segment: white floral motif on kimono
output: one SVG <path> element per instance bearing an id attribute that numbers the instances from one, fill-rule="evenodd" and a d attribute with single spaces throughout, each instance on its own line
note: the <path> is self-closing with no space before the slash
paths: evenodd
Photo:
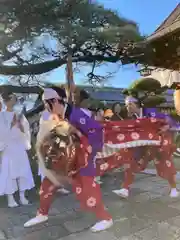
<path id="1" fill-rule="evenodd" d="M 166 146 L 168 145 L 168 140 L 165 139 L 163 142 L 163 145 Z"/>
<path id="2" fill-rule="evenodd" d="M 100 166 L 100 170 L 107 170 L 109 166 L 109 164 L 107 163 L 102 164 Z"/>
<path id="3" fill-rule="evenodd" d="M 94 207 L 96 204 L 96 199 L 94 197 L 90 197 L 87 201 L 87 206 L 90 207 Z"/>
<path id="4" fill-rule="evenodd" d="M 132 139 L 134 140 L 138 140 L 140 136 L 139 135 L 138 133 L 134 132 L 131 134 Z"/>
<path id="5" fill-rule="evenodd" d="M 118 134 L 117 139 L 117 140 L 122 141 L 125 139 L 125 135 L 123 134 Z"/>
<path id="6" fill-rule="evenodd" d="M 96 187 L 98 185 L 94 182 L 93 181 L 92 187 Z"/>
<path id="7" fill-rule="evenodd" d="M 88 155 L 86 152 L 84 158 L 85 156 L 85 164 L 89 163 L 88 162 L 89 153 Z"/>
<path id="8" fill-rule="evenodd" d="M 117 158 L 117 159 L 119 162 L 122 158 L 122 156 L 118 155 Z"/>
<path id="9" fill-rule="evenodd" d="M 91 154 L 92 152 L 92 147 L 89 145 L 87 148 L 88 153 Z"/>
<path id="10" fill-rule="evenodd" d="M 50 196 L 54 195 L 52 194 L 54 193 L 50 192 L 44 195 L 45 200 L 46 199 Z"/>
<path id="11" fill-rule="evenodd" d="M 79 122 L 83 125 L 87 124 L 86 123 L 86 119 L 84 118 L 80 118 Z"/>
<path id="12" fill-rule="evenodd" d="M 167 167 L 171 167 L 171 163 L 168 159 L 166 162 Z"/>
<path id="13" fill-rule="evenodd" d="M 82 188 L 78 187 L 76 187 L 76 194 L 79 194 L 77 195 L 81 194 L 82 190 Z"/>
<path id="14" fill-rule="evenodd" d="M 151 140 L 153 138 L 153 134 L 152 133 L 148 133 L 150 134 L 148 135 Z"/>

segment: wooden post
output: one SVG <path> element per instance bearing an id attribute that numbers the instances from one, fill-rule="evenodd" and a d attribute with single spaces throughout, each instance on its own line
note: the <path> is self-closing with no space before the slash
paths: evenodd
<path id="1" fill-rule="evenodd" d="M 72 60 L 72 56 L 69 54 L 67 58 L 66 74 L 67 85 L 67 89 L 68 101 L 69 103 L 73 103 L 74 101 L 74 95 L 75 87 L 73 75 L 73 69 Z"/>

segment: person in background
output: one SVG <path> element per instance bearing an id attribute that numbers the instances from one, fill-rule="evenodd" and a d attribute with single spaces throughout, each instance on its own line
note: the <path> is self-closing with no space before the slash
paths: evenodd
<path id="1" fill-rule="evenodd" d="M 104 121 L 111 121 L 114 114 L 112 110 L 110 109 L 108 109 L 104 111 Z"/>
<path id="2" fill-rule="evenodd" d="M 2 97 L 7 110 L 1 111 L 0 116 L 0 152 L 1 156 L 0 185 L 0 195 L 6 195 L 7 197 L 9 207 L 17 207 L 18 205 L 14 198 L 13 194 L 19 190 L 20 204 L 24 205 L 28 205 L 29 202 L 25 196 L 25 191 L 34 188 L 34 182 L 32 173 L 28 157 L 27 152 L 31 147 L 31 139 L 29 123 L 23 114 L 18 114 L 13 110 L 17 102 L 17 96 L 11 92 L 3 92 Z"/>
<path id="3" fill-rule="evenodd" d="M 121 107 L 120 103 L 117 102 L 113 104 L 112 109 L 113 115 L 111 119 L 112 121 L 116 121 L 123 120 L 122 116 L 121 115 Z"/>
<path id="4" fill-rule="evenodd" d="M 164 115 L 164 118 L 168 123 L 161 129 L 161 133 L 158 133 L 165 143 L 167 142 L 167 144 L 162 144 L 162 151 L 149 147 L 142 147 L 135 149 L 134 154 L 134 160 L 129 168 L 125 169 L 125 177 L 122 188 L 118 190 L 112 191 L 123 198 L 127 198 L 129 195 L 129 186 L 133 183 L 134 179 L 134 175 L 136 172 L 140 172 L 146 169 L 147 165 L 148 165 L 149 161 L 153 160 L 155 166 L 157 171 L 157 174 L 168 181 L 170 188 L 170 197 L 174 198 L 179 196 L 179 193 L 176 187 L 176 170 L 173 161 L 172 155 L 172 151 L 171 146 L 168 150 L 168 145 L 172 146 L 172 140 L 173 142 L 172 136 L 168 129 L 170 124 L 166 118 Z M 159 114 L 153 110 L 153 112 L 150 112 L 145 109 L 141 108 L 138 100 L 132 96 L 128 96 L 125 101 L 125 102 L 130 118 L 135 119 L 147 118 L 151 117 L 162 118 L 162 114 Z M 166 148 L 167 146 L 168 151 L 163 151 L 163 148 Z"/>
<path id="5" fill-rule="evenodd" d="M 45 105 L 47 104 L 52 115 L 57 116 L 62 119 L 66 120 L 72 125 L 68 131 L 72 134 L 76 134 L 84 147 L 88 141 L 89 149 L 89 155 L 80 160 L 84 162 L 83 166 L 80 170 L 74 177 L 72 182 L 73 182 L 75 186 L 74 189 L 83 209 L 86 209 L 95 213 L 96 217 L 100 220 L 90 229 L 94 232 L 98 232 L 110 228 L 113 224 L 112 216 L 108 212 L 105 208 L 102 199 L 100 186 L 94 181 L 97 171 L 95 162 L 96 158 L 97 152 L 101 151 L 103 144 L 103 139 L 102 126 L 96 121 L 83 112 L 79 107 L 69 106 L 68 111 L 66 105 L 67 105 L 62 98 L 62 93 L 49 88 L 44 90 L 44 96 L 43 98 Z M 51 178 L 46 177 L 43 181 L 41 186 L 40 203 L 40 207 L 36 217 L 25 223 L 24 227 L 28 227 L 47 221 L 48 219 L 48 212 L 52 202 L 53 197 L 59 185 L 59 183 Z M 59 161 L 55 160 L 54 163 L 59 164 Z M 53 171 L 57 170 L 55 165 Z"/>
<path id="6" fill-rule="evenodd" d="M 143 109 L 140 104 L 138 100 L 138 99 L 135 98 L 131 96 L 127 96 L 129 97 L 126 97 L 125 101 L 125 105 L 127 109 L 128 114 L 128 118 L 134 119 L 141 118 L 143 117 L 144 113 L 143 114 Z"/>
<path id="7" fill-rule="evenodd" d="M 104 121 L 104 110 L 102 108 L 99 108 L 96 110 L 95 119 L 96 120 L 101 122 Z"/>
<path id="8" fill-rule="evenodd" d="M 94 114 L 94 118 L 96 121 L 103 122 L 104 120 L 104 110 L 100 108 L 96 110 Z M 101 178 L 99 175 L 97 178 L 96 176 L 96 181 L 98 184 L 102 184 L 103 182 L 102 183 Z"/>
<path id="9" fill-rule="evenodd" d="M 76 95 L 76 106 L 80 107 L 83 112 L 90 117 L 93 117 L 93 115 L 92 111 L 89 110 L 89 101 L 90 95 L 84 90 L 79 90 L 78 92 L 77 90 L 75 97 Z"/>
<path id="10" fill-rule="evenodd" d="M 79 90 L 79 88 L 76 92 L 75 96 L 75 100 L 76 106 L 79 106 L 80 108 L 88 117 L 93 118 L 98 121 L 101 121 L 96 119 L 97 113 L 96 111 L 94 112 L 88 109 L 89 99 L 90 97 L 88 93 L 84 90 Z M 99 177 L 95 177 L 95 181 L 99 184 L 102 184 L 101 178 L 98 176 Z"/>
<path id="11" fill-rule="evenodd" d="M 74 93 L 74 100 L 73 104 L 77 107 L 81 108 L 82 111 L 90 117 L 92 117 L 92 111 L 89 110 L 88 107 L 90 95 L 87 92 L 87 91 L 79 89 L 80 88 L 76 88 L 75 92 Z"/>

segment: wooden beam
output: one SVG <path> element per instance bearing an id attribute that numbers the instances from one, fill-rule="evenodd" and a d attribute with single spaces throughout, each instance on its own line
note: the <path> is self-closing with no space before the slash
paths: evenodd
<path id="1" fill-rule="evenodd" d="M 0 88 L 0 93 L 2 93 L 4 91 L 12 91 L 14 93 L 21 93 L 34 94 L 32 93 L 36 94 L 40 94 L 44 91 L 43 90 L 41 87 L 37 86 L 21 86 L 5 85 L 1 85 Z"/>
<path id="2" fill-rule="evenodd" d="M 44 110 L 44 105 L 45 104 L 41 103 L 40 104 L 31 109 L 27 111 L 25 115 L 26 115 L 27 118 L 33 116 L 34 114 L 38 114 Z"/>
<path id="3" fill-rule="evenodd" d="M 171 25 L 167 27 L 166 27 L 163 29 L 156 32 L 150 36 L 146 39 L 148 41 L 146 42 L 154 41 L 165 36 L 167 36 L 176 32 L 180 31 L 180 20 L 175 21 L 172 25 Z"/>

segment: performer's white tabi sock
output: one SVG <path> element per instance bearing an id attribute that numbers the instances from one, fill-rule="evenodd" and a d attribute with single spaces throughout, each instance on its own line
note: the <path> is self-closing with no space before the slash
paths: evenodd
<path id="1" fill-rule="evenodd" d="M 20 197 L 20 203 L 23 205 L 28 205 L 29 203 L 30 202 L 26 199 L 25 195 L 25 191 L 20 191 L 19 195 Z"/>
<path id="2" fill-rule="evenodd" d="M 65 194 L 65 195 L 70 193 L 71 192 L 64 188 L 59 188 L 57 191 L 58 193 Z"/>
<path id="3" fill-rule="evenodd" d="M 9 194 L 8 196 L 7 194 L 8 206 L 8 207 L 13 208 L 18 206 L 18 205 L 14 198 L 13 194 Z"/>
<path id="4" fill-rule="evenodd" d="M 170 193 L 170 197 L 173 198 L 175 198 L 179 196 L 179 193 L 176 188 L 172 188 Z"/>
<path id="5" fill-rule="evenodd" d="M 129 196 L 129 190 L 124 188 L 117 190 L 113 190 L 112 192 L 123 198 L 128 198 Z"/>
<path id="6" fill-rule="evenodd" d="M 109 220 L 103 220 L 99 222 L 96 223 L 91 229 L 92 232 L 98 232 L 106 230 L 110 228 L 110 226 L 111 228 L 113 224 L 113 220 L 111 219 Z"/>
<path id="7" fill-rule="evenodd" d="M 24 225 L 25 229 L 27 227 L 31 227 L 36 225 L 39 224 L 46 222 L 48 220 L 48 216 L 42 215 L 40 214 L 35 217 L 26 222 Z"/>

